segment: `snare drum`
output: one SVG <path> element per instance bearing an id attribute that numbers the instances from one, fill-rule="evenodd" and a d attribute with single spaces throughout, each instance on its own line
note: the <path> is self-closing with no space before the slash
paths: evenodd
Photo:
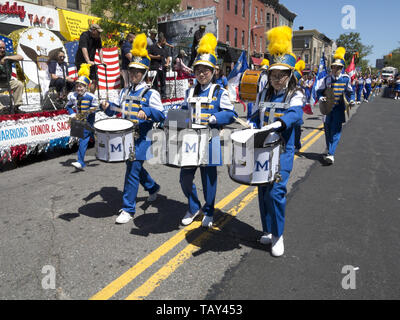
<path id="1" fill-rule="evenodd" d="M 256 129 L 249 129 L 234 132 L 231 136 L 233 149 L 232 154 L 232 162 L 228 169 L 229 175 L 232 180 L 238 183 L 248 185 L 262 185 L 275 182 L 279 178 L 280 164 L 280 156 L 282 148 L 282 138 L 276 133 L 269 133 L 264 130 Z"/>
<path id="2" fill-rule="evenodd" d="M 135 131 L 135 126 L 130 120 L 115 118 L 113 119 L 106 119 L 95 122 L 94 126 L 96 137 L 96 141 L 95 145 L 96 149 L 96 155 L 97 159 L 107 162 L 115 162 L 124 161 L 129 159 L 133 160 L 135 151 L 134 139 Z"/>
<path id="3" fill-rule="evenodd" d="M 256 100 L 257 94 L 257 90 L 261 79 L 261 75 L 266 72 L 263 70 L 251 70 L 247 69 L 243 74 L 240 81 L 239 88 L 239 96 L 242 101 L 250 101 L 255 102 Z"/>
<path id="4" fill-rule="evenodd" d="M 174 128 L 166 128 L 165 131 L 167 142 L 166 146 L 167 148 L 166 156 L 167 154 L 166 165 L 180 168 L 185 167 L 195 167 L 209 165 L 213 165 L 213 161 L 210 155 L 213 155 L 214 149 L 219 149 L 220 153 L 220 144 L 219 135 L 214 137 L 212 136 L 213 132 L 208 126 L 193 124 L 191 129 L 177 130 Z M 220 158 L 214 161 L 219 163 L 214 164 L 215 165 L 220 165 Z M 219 152 L 218 155 L 214 154 L 214 157 L 220 157 Z M 217 141 L 212 139 L 219 139 Z"/>

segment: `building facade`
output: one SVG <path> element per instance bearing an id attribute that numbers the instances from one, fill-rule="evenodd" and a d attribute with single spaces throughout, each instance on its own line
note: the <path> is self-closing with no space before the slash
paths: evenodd
<path id="1" fill-rule="evenodd" d="M 45 6 L 56 7 L 56 8 L 76 11 L 79 12 L 86 14 L 90 14 L 90 12 L 91 0 L 22 0 L 20 1 L 24 2 Z"/>
<path id="2" fill-rule="evenodd" d="M 316 71 L 318 68 L 320 60 L 324 52 L 327 59 L 327 66 L 329 69 L 332 60 L 334 41 L 330 39 L 321 33 L 317 30 L 313 29 L 314 30 L 299 30 L 293 32 L 293 52 L 297 57 L 301 57 L 306 63 L 306 68 L 305 72 L 312 71 Z"/>

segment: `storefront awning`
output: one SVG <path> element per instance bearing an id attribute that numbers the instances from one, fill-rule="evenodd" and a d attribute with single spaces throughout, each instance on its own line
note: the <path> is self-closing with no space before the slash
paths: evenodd
<path id="1" fill-rule="evenodd" d="M 99 23 L 100 18 L 70 11 L 58 9 L 59 15 L 60 27 L 60 31 L 63 36 L 69 41 L 74 41 L 79 39 L 81 34 L 89 29 L 89 25 L 93 23 Z"/>

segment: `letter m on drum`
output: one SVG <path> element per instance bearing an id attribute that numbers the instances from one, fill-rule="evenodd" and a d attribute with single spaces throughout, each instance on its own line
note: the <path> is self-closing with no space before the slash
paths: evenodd
<path id="1" fill-rule="evenodd" d="M 196 149 L 197 143 L 194 143 L 191 147 L 189 143 L 186 143 L 186 147 L 185 152 L 188 153 L 189 153 L 191 149 L 193 153 L 196 153 Z"/>
<path id="2" fill-rule="evenodd" d="M 121 144 L 119 144 L 116 146 L 115 147 L 112 143 L 111 145 L 111 151 L 112 153 L 116 151 L 114 150 L 117 150 L 117 152 L 122 152 L 122 148 Z"/>
<path id="3" fill-rule="evenodd" d="M 268 160 L 263 163 L 265 164 L 262 164 L 258 161 L 256 161 L 256 172 L 259 172 L 262 168 L 265 171 L 269 170 L 268 169 Z"/>

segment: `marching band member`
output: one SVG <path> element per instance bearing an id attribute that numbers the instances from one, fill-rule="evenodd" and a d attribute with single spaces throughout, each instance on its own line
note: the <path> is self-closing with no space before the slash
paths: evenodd
<path id="1" fill-rule="evenodd" d="M 316 88 L 318 98 L 322 101 L 326 101 L 326 97 L 323 96 L 324 90 L 329 87 L 333 87 L 335 99 L 335 104 L 331 112 L 324 118 L 324 125 L 326 144 L 328 152 L 324 156 L 324 160 L 329 164 L 334 164 L 334 155 L 341 136 L 342 125 L 345 121 L 345 105 L 343 97 L 344 92 L 348 101 L 349 100 L 351 105 L 355 104 L 351 98 L 352 90 L 350 77 L 346 74 L 342 72 L 345 66 L 344 56 L 346 51 L 343 47 L 339 47 L 334 56 L 334 61 L 331 66 L 332 74 L 326 76 L 318 88 Z"/>
<path id="2" fill-rule="evenodd" d="M 361 99 L 362 93 L 364 89 L 364 85 L 365 81 L 361 73 L 357 80 L 357 104 L 361 104 Z"/>
<path id="3" fill-rule="evenodd" d="M 365 83 L 364 100 L 364 101 L 368 103 L 369 97 L 371 93 L 372 89 L 372 84 L 371 75 L 367 75 L 369 76 L 366 76 Z"/>
<path id="4" fill-rule="evenodd" d="M 295 148 L 295 153 L 299 152 L 301 148 L 301 127 L 304 123 L 303 118 L 300 123 L 301 124 L 296 125 L 295 128 L 295 144 L 294 142 Z M 305 68 L 305 63 L 303 60 L 299 60 L 296 64 L 294 73 L 298 86 L 302 78 L 303 72 Z M 306 97 L 306 102 L 308 103 L 307 99 Z"/>
<path id="5" fill-rule="evenodd" d="M 146 34 L 140 34 L 135 39 L 133 43 L 133 48 L 131 52 L 133 57 L 129 65 L 129 79 L 132 86 L 122 89 L 119 96 L 119 104 L 115 104 L 110 102 L 103 102 L 102 107 L 108 116 L 112 116 L 122 109 L 124 117 L 138 125 L 139 137 L 135 139 L 135 160 L 128 159 L 126 163 L 127 167 L 126 170 L 123 195 L 123 205 L 117 218 L 116 223 L 121 224 L 129 222 L 132 218 L 136 211 L 136 199 L 140 183 L 150 195 L 147 200 L 151 202 L 155 200 L 160 189 L 160 187 L 143 167 L 144 160 L 148 160 L 147 152 L 151 145 L 151 141 L 146 140 L 146 135 L 152 128 L 154 122 L 162 122 L 165 118 L 160 95 L 157 91 L 150 88 L 145 81 L 150 64 L 150 59 L 146 50 L 147 42 Z"/>
<path id="6" fill-rule="evenodd" d="M 395 86 L 394 89 L 395 95 L 394 99 L 396 100 L 399 99 L 400 89 L 400 75 L 397 75 L 395 82 Z"/>
<path id="7" fill-rule="evenodd" d="M 295 135 L 295 126 L 301 124 L 305 100 L 304 91 L 297 87 L 297 81 L 294 74 L 296 61 L 296 58 L 292 52 L 292 29 L 286 26 L 272 28 L 267 34 L 269 42 L 268 50 L 273 55 L 273 61 L 268 71 L 268 77 L 269 81 L 266 87 L 258 94 L 256 107 L 253 116 L 250 120 L 256 128 L 263 128 L 281 133 L 285 144 L 285 150 L 280 156 L 280 174 L 282 178 L 280 182 L 264 185 L 258 187 L 258 196 L 262 227 L 264 234 L 259 241 L 263 244 L 272 244 L 271 252 L 274 257 L 282 256 L 284 252 L 283 233 L 284 229 L 287 185 L 290 173 L 293 167 L 295 149 L 294 145 Z M 285 103 L 284 108 L 278 108 L 274 110 L 275 119 L 270 119 L 269 116 L 272 111 L 271 107 L 261 105 L 265 102 Z"/>
<path id="8" fill-rule="evenodd" d="M 209 102 L 201 104 L 201 124 L 208 125 L 212 128 L 221 128 L 225 125 L 232 123 L 237 115 L 234 110 L 234 107 L 229 98 L 228 90 L 212 84 L 212 80 L 215 72 L 217 60 L 215 53 L 215 49 L 217 44 L 217 40 L 213 34 L 209 33 L 201 38 L 197 52 L 198 54 L 193 63 L 194 73 L 197 81 L 196 85 L 187 90 L 184 103 L 182 105 L 182 109 L 187 109 L 191 107 L 189 97 L 209 97 L 213 89 L 212 98 Z M 206 204 L 202 207 L 197 195 L 196 185 L 193 182 L 197 167 L 186 168 L 182 168 L 180 172 L 180 183 L 184 194 L 188 199 L 188 210 L 182 221 L 182 225 L 188 225 L 192 223 L 196 216 L 202 213 L 204 214 L 202 222 L 202 227 L 211 227 L 213 222 L 214 207 L 217 187 L 217 168 L 217 164 L 210 163 L 209 165 L 200 167 L 203 191 Z M 195 111 L 192 115 L 195 116 Z"/>
<path id="9" fill-rule="evenodd" d="M 383 81 L 382 80 L 381 76 L 379 76 L 377 80 L 376 87 L 376 95 L 380 95 Z"/>
<path id="10" fill-rule="evenodd" d="M 68 94 L 66 108 L 69 114 L 79 120 L 86 121 L 91 126 L 93 126 L 95 119 L 95 113 L 98 109 L 99 105 L 98 100 L 95 95 L 87 91 L 91 80 L 89 79 L 90 71 L 90 64 L 82 64 L 78 73 L 78 78 L 75 83 L 75 92 L 71 92 Z M 86 165 L 84 159 L 90 138 L 94 136 L 91 131 L 84 129 L 84 137 L 79 139 L 78 160 L 70 165 L 81 171 Z"/>
<path id="11" fill-rule="evenodd" d="M 268 81 L 268 77 L 266 73 L 263 73 L 259 76 L 261 77 L 260 80 L 258 90 L 258 92 L 263 90 L 265 87 Z M 261 68 L 259 69 L 262 70 L 267 71 L 270 65 L 270 63 L 268 59 L 263 59 L 260 65 Z"/>

